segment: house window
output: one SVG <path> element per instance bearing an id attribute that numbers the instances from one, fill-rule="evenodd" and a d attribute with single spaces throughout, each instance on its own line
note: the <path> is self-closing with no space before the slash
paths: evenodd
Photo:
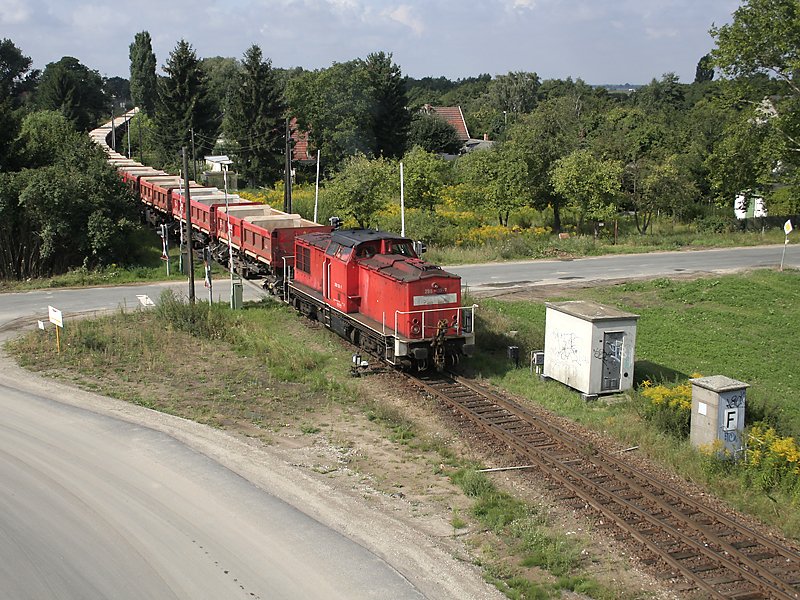
<path id="1" fill-rule="evenodd" d="M 298 270 L 308 274 L 310 274 L 311 270 L 310 257 L 310 248 L 300 246 L 296 258 L 296 267 Z"/>

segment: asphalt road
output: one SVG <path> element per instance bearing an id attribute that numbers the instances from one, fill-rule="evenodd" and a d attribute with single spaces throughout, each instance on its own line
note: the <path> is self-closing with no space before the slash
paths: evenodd
<path id="1" fill-rule="evenodd" d="M 0 294 L 0 329 L 11 322 L 35 319 L 48 320 L 48 306 L 51 305 L 61 311 L 66 319 L 71 314 L 119 309 L 131 309 L 144 306 L 138 297 L 145 296 L 154 302 L 158 300 L 163 290 L 172 289 L 179 295 L 188 296 L 188 282 L 165 282 L 152 284 L 106 287 L 95 287 L 75 289 L 48 289 Z M 214 281 L 214 301 L 229 301 L 230 288 L 228 280 Z M 243 300 L 257 300 L 265 295 L 252 285 L 246 283 L 243 287 Z M 201 281 L 195 281 L 195 294 L 197 299 L 207 300 L 208 294 Z"/>
<path id="2" fill-rule="evenodd" d="M 623 255 L 605 256 L 567 260 L 545 260 L 454 266 L 445 269 L 462 276 L 462 284 L 477 292 L 495 289 L 522 288 L 537 285 L 548 285 L 557 284 L 665 277 L 692 274 L 720 274 L 755 268 L 779 267 L 784 245 L 768 246 Z M 784 267 L 800 268 L 800 246 L 790 243 L 786 248 Z"/>
<path id="3" fill-rule="evenodd" d="M 80 599 L 115 600 L 339 598 L 423 599 L 424 595 L 380 558 L 166 434 L 24 392 L 0 380 L 0 597 L 17 600 Z"/>

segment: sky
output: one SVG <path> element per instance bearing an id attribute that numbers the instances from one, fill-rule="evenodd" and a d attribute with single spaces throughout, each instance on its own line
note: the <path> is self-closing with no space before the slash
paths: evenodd
<path id="1" fill-rule="evenodd" d="M 404 74 L 415 78 L 444 76 L 452 80 L 487 73 L 494 76 L 514 71 L 536 72 L 542 79 L 573 77 L 591 84 L 644 84 L 669 72 L 676 73 L 685 84 L 693 81 L 698 60 L 715 46 L 708 29 L 728 23 L 740 0 L 215 0 L 137 0 L 131 3 L 90 0 L 0 0 L 0 38 L 10 38 L 38 70 L 68 55 L 107 77 L 129 77 L 129 46 L 138 31 L 150 32 L 159 72 L 180 39 L 188 41 L 200 59 L 216 56 L 241 58 L 248 47 L 257 43 L 275 67 L 317 69 L 382 51 L 391 53 Z"/>

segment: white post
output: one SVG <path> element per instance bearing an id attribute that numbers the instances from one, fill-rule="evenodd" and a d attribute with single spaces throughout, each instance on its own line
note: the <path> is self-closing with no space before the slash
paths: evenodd
<path id="1" fill-rule="evenodd" d="M 228 165 L 223 163 L 222 166 L 223 170 L 224 190 L 227 224 L 227 233 L 229 249 L 229 261 L 230 289 L 230 303 L 231 309 L 235 309 L 234 300 L 234 276 L 233 269 L 232 246 L 232 231 L 229 209 L 227 177 L 228 169 Z"/>
<path id="2" fill-rule="evenodd" d="M 313 221 L 317 224 L 318 212 L 318 203 L 319 187 L 320 165 L 320 150 L 318 150 L 317 155 L 316 175 L 315 194 L 315 199 Z"/>
<path id="3" fill-rule="evenodd" d="M 400 192 L 401 214 L 401 236 L 405 238 L 405 226 L 404 203 L 404 177 L 403 164 L 404 163 L 400 162 Z"/>

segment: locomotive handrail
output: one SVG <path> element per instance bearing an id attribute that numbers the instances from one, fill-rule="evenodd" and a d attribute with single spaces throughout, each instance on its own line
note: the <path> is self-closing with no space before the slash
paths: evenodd
<path id="1" fill-rule="evenodd" d="M 395 333 L 399 332 L 399 320 L 401 316 L 408 315 L 421 315 L 422 319 L 420 330 L 416 338 L 412 335 L 409 339 L 425 339 L 426 326 L 426 314 L 433 312 L 439 313 L 452 310 L 456 310 L 456 321 L 450 326 L 455 328 L 456 334 L 463 333 L 473 333 L 474 329 L 474 312 L 478 305 L 474 304 L 470 306 L 466 306 L 442 308 L 424 309 L 412 311 L 395 311 Z M 465 314 L 469 310 L 469 319 L 462 318 L 462 312 Z M 463 320 L 467 322 L 462 325 Z"/>

